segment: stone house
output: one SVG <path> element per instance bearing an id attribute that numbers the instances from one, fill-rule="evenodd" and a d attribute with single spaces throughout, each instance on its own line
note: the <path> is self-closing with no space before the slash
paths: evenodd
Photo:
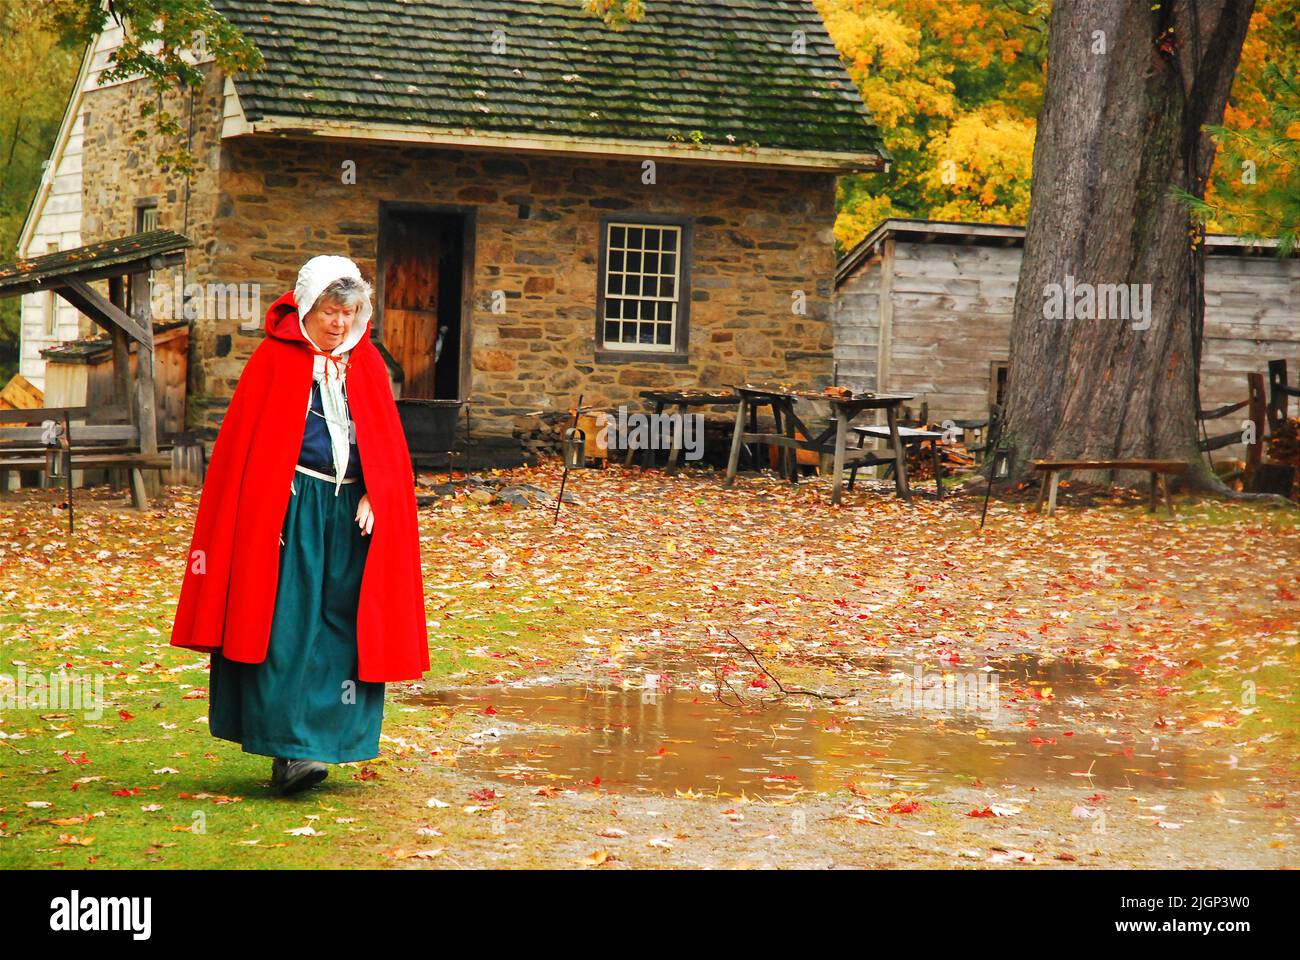
<path id="1" fill-rule="evenodd" d="M 188 421 L 211 440 L 248 355 L 262 338 L 261 317 L 308 257 L 329 252 L 353 257 L 376 286 L 374 334 L 403 369 L 402 396 L 469 400 L 474 437 L 507 450 L 518 417 L 570 407 L 581 392 L 589 404 L 642 406 L 637 392 L 648 387 L 721 386 L 751 378 L 776 378 L 818 387 L 830 381 L 836 176 L 886 166 L 878 134 L 811 3 L 801 0 L 683 0 L 651 6 L 643 21 L 616 32 L 582 11 L 578 0 L 274 0 L 214 0 L 214 5 L 259 46 L 266 68 L 250 76 L 225 76 L 199 54 L 203 88 L 165 99 L 187 129 L 194 169 L 188 177 L 158 167 L 159 138 L 135 139 L 141 102 L 155 97 L 144 80 L 98 84 L 122 30 L 109 28 L 87 52 L 48 169 L 22 234 L 20 257 L 162 227 L 193 239 L 183 270 L 153 275 L 150 296 L 155 319 L 191 319 Z M 88 332 L 84 321 L 49 293 L 24 297 L 21 373 L 42 385 L 41 349 Z"/>
<path id="2" fill-rule="evenodd" d="M 840 383 L 857 389 L 914 394 L 916 407 L 927 402 L 932 420 L 982 418 L 1005 391 L 1012 309 L 1023 250 L 1024 228 L 1006 225 L 891 219 L 884 221 L 838 263 L 833 318 L 835 363 Z M 1206 240 L 1205 335 L 1201 375 L 1202 408 L 1211 408 L 1246 398 L 1246 373 L 1265 373 L 1270 359 L 1285 359 L 1293 371 L 1300 363 L 1300 256 L 1279 258 L 1271 247 L 1254 245 L 1238 237 L 1211 234 Z"/>

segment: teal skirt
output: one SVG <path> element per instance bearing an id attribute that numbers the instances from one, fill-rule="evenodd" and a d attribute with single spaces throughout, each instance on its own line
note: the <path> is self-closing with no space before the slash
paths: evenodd
<path id="1" fill-rule="evenodd" d="M 276 757 L 338 763 L 371 759 L 378 756 L 386 684 L 359 681 L 356 624 L 360 588 L 369 542 L 354 519 L 365 483 L 342 484 L 336 496 L 334 483 L 295 470 L 294 487 L 284 518 L 276 600 L 265 661 L 251 665 L 227 659 L 218 649 L 212 652 L 209 687 L 209 728 L 213 736 L 242 744 L 244 752 Z"/>

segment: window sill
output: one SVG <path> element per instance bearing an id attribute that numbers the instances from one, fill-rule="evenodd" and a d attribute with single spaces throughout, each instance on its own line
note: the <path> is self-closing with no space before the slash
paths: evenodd
<path id="1" fill-rule="evenodd" d="M 604 350 L 596 349 L 594 358 L 596 363 L 652 363 L 676 365 L 684 365 L 689 363 L 689 357 L 686 353 L 676 352 Z"/>

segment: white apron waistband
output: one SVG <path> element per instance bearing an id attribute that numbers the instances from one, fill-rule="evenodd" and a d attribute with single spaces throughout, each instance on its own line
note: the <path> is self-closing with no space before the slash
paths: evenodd
<path id="1" fill-rule="evenodd" d="M 341 479 L 335 477 L 306 467 L 302 465 L 296 465 L 296 470 L 332 483 L 337 483 L 348 484 L 357 482 L 357 477 L 345 477 Z"/>

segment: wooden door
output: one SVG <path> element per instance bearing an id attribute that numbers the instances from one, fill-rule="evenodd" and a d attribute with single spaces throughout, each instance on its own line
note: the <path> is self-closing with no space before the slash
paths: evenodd
<path id="1" fill-rule="evenodd" d="M 382 242 L 384 254 L 384 289 L 383 342 L 405 373 L 402 397 L 425 399 L 436 398 L 435 357 L 438 312 L 439 250 L 438 233 L 430 219 L 413 213 L 393 212 L 384 218 Z"/>

